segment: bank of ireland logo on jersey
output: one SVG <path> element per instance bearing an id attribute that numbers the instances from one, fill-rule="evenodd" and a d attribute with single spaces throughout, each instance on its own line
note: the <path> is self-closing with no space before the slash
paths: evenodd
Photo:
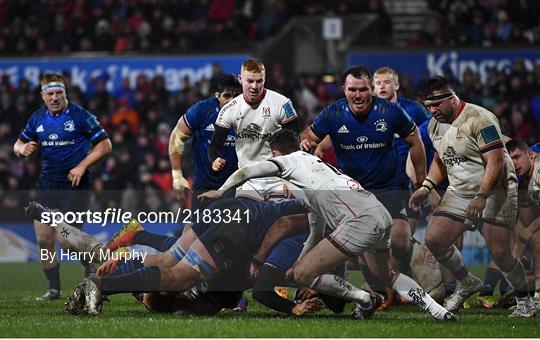
<path id="1" fill-rule="evenodd" d="M 56 140 L 58 139 L 58 135 L 53 133 L 54 134 L 50 134 L 49 137 L 50 140 Z"/>
<path id="2" fill-rule="evenodd" d="M 74 120 L 69 120 L 64 123 L 64 130 L 70 132 L 76 131 L 75 130 L 75 125 L 73 121 Z"/>
<path id="3" fill-rule="evenodd" d="M 378 120 L 374 122 L 376 131 L 380 132 L 384 132 L 388 129 L 386 121 L 383 119 L 378 119 Z"/>

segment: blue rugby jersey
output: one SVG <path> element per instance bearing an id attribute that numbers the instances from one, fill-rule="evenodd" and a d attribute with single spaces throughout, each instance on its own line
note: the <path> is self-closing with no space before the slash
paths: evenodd
<path id="1" fill-rule="evenodd" d="M 19 139 L 24 142 L 35 141 L 40 145 L 43 158 L 41 174 L 46 176 L 54 180 L 67 181 L 67 174 L 86 157 L 89 151 L 89 142 L 94 145 L 103 140 L 108 138 L 106 133 L 99 123 L 96 117 L 88 111 L 80 106 L 69 102 L 66 110 L 60 114 L 56 116 L 50 113 L 46 106 L 37 110 L 29 119 L 25 128 L 20 134 Z"/>
<path id="2" fill-rule="evenodd" d="M 325 108 L 317 117 L 311 127 L 315 135 L 322 139 L 329 134 L 338 160 L 338 166 L 348 175 L 359 182 L 366 189 L 401 189 L 409 182 L 404 172 L 400 170 L 401 163 L 394 145 L 394 133 L 406 138 L 414 130 L 415 124 L 400 106 L 374 96 L 373 101 L 373 107 L 365 118 L 356 117 L 351 111 L 345 98 L 339 100 Z"/>
<path id="3" fill-rule="evenodd" d="M 431 116 L 425 107 L 419 103 L 415 101 L 402 97 L 398 97 L 397 103 L 409 116 L 415 123 L 419 128 L 424 122 L 429 120 Z M 408 145 L 405 142 L 402 138 L 396 136 L 395 142 L 395 146 L 399 156 L 401 160 L 402 166 L 403 171 L 405 171 L 406 162 L 409 149 Z"/>
<path id="4" fill-rule="evenodd" d="M 191 106 L 182 118 L 190 130 L 193 130 L 192 149 L 192 153 L 194 169 L 193 190 L 210 189 L 218 189 L 225 181 L 237 168 L 237 159 L 235 147 L 235 132 L 232 128 L 228 133 L 225 145 L 220 151 L 221 156 L 226 160 L 226 166 L 219 172 L 212 171 L 210 162 L 208 159 L 208 148 L 214 132 L 214 124 L 220 110 L 219 102 L 217 98 L 213 97 L 208 99 L 200 101 Z"/>
<path id="5" fill-rule="evenodd" d="M 285 200 L 279 202 L 271 201 L 266 201 L 260 202 L 250 199 L 240 198 L 236 200 L 242 204 L 249 212 L 249 224 L 251 227 L 249 233 L 249 246 L 253 248 L 255 252 L 260 246 L 268 230 L 276 220 L 283 216 L 297 214 L 308 213 L 308 209 L 299 201 L 295 199 Z M 245 220 L 245 215 L 243 216 Z"/>

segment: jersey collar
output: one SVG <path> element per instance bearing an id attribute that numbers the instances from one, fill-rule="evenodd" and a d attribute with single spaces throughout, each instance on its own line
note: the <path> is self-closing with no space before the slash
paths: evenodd
<path id="1" fill-rule="evenodd" d="M 252 107 L 254 107 L 258 106 L 259 103 L 263 100 L 265 96 L 267 91 L 266 88 L 263 88 L 263 91 L 258 99 L 254 102 L 249 102 L 245 96 L 244 94 L 243 97 L 243 98 L 246 103 Z"/>

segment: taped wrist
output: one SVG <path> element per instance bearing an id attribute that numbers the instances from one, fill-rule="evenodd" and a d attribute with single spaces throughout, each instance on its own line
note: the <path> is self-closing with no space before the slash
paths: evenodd
<path id="1" fill-rule="evenodd" d="M 421 187 L 427 188 L 426 189 L 430 192 L 435 188 L 437 184 L 436 183 L 433 179 L 428 176 L 422 183 Z"/>

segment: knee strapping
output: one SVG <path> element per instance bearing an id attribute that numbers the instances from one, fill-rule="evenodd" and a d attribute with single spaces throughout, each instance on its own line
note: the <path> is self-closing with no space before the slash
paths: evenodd
<path id="1" fill-rule="evenodd" d="M 175 259 L 179 261 L 183 259 L 186 254 L 186 253 L 180 246 L 177 241 L 169 250 L 169 251 Z"/>
<path id="2" fill-rule="evenodd" d="M 215 275 L 215 271 L 195 250 L 191 249 L 185 254 L 183 261 L 187 262 L 190 266 L 202 275 L 204 279 L 211 279 Z"/>

